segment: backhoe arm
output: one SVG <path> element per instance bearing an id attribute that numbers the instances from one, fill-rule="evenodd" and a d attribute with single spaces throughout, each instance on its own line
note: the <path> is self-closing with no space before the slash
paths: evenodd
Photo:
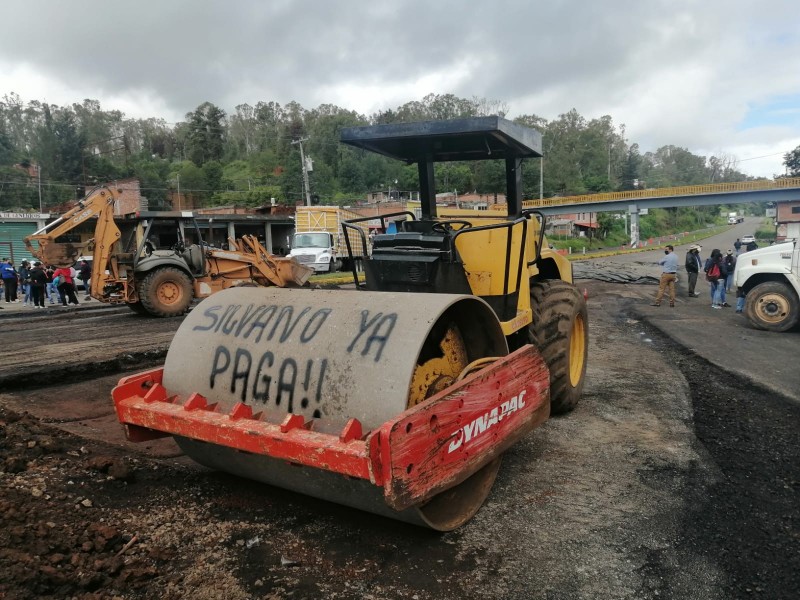
<path id="1" fill-rule="evenodd" d="M 91 191 L 71 209 L 59 218 L 24 239 L 27 250 L 44 263 L 60 267 L 71 267 L 86 245 L 69 243 L 55 243 L 56 239 L 93 217 L 98 217 L 94 238 L 95 245 L 100 244 L 106 251 L 99 262 L 95 256 L 94 266 L 99 268 L 98 262 L 105 264 L 110 254 L 111 246 L 119 238 L 120 233 L 113 220 L 114 204 L 122 191 L 105 186 L 99 186 Z M 33 247 L 33 241 L 37 242 L 38 248 Z"/>

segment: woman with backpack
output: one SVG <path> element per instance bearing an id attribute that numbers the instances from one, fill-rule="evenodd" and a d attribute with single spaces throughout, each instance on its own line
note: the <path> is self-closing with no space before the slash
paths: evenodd
<path id="1" fill-rule="evenodd" d="M 712 302 L 711 307 L 718 310 L 724 306 L 730 306 L 725 300 L 725 282 L 727 274 L 727 269 L 720 249 L 713 249 L 710 256 L 705 263 L 704 270 L 706 274 L 706 278 L 710 285 L 711 297 Z"/>
<path id="2" fill-rule="evenodd" d="M 73 273 L 74 269 L 68 268 L 58 268 L 53 274 L 53 278 L 58 280 L 57 287 L 60 297 L 62 305 L 67 307 L 67 300 L 72 304 L 78 305 L 79 303 L 75 293 L 75 289 L 73 277 Z"/>

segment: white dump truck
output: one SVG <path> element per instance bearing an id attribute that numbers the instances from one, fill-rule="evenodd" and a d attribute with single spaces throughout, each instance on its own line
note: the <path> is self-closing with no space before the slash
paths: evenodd
<path id="1" fill-rule="evenodd" d="M 746 294 L 744 313 L 753 327 L 769 331 L 784 332 L 795 326 L 800 319 L 800 249 L 797 239 L 743 253 L 738 257 L 734 277 L 735 287 Z"/>
<path id="2" fill-rule="evenodd" d="M 728 224 L 736 224 L 744 222 L 744 218 L 742 214 L 735 212 L 728 212 Z"/>
<path id="3" fill-rule="evenodd" d="M 314 206 L 310 207 L 298 207 L 295 216 L 295 232 L 289 257 L 317 272 L 333 272 L 343 268 L 349 269 L 351 265 L 345 264 L 350 260 L 342 226 L 343 221 L 361 218 L 360 214 L 347 209 L 333 206 Z M 363 246 L 359 234 L 351 229 L 347 232 L 353 258 L 357 259 L 363 255 Z M 367 223 L 355 225 L 363 229 L 365 236 L 369 235 Z"/>

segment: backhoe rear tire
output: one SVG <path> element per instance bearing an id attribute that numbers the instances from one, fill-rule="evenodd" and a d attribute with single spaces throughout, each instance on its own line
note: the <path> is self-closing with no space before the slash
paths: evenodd
<path id="1" fill-rule="evenodd" d="M 149 272 L 145 276 L 140 285 L 138 291 L 141 303 L 149 315 L 160 317 L 170 317 L 182 315 L 188 310 L 193 299 L 193 289 L 191 280 L 187 274 L 180 270 L 173 267 L 162 267 Z"/>
<path id="2" fill-rule="evenodd" d="M 532 343 L 538 348 L 550 370 L 551 415 L 564 414 L 574 409 L 580 398 L 584 384 L 588 351 L 588 319 L 585 299 L 575 286 L 562 280 L 545 280 L 531 284 L 531 300 L 533 315 L 533 322 L 529 328 Z"/>

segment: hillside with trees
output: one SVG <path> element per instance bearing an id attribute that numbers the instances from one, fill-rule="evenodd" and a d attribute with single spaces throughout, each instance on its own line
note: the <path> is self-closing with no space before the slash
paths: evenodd
<path id="1" fill-rule="evenodd" d="M 326 103 L 310 110 L 295 102 L 240 104 L 230 113 L 209 102 L 201 103 L 178 123 L 169 123 L 159 118 L 133 119 L 116 110 L 104 110 L 96 99 L 61 107 L 8 94 L 0 102 L 0 210 L 39 209 L 39 188 L 44 209 L 75 199 L 95 183 L 130 177 L 139 178 L 142 191 L 154 209 L 169 209 L 169 192 L 178 188 L 201 206 L 234 204 L 256 206 L 277 202 L 292 205 L 303 198 L 299 139 L 314 165 L 310 177 L 310 192 L 320 204 L 350 204 L 365 197 L 370 190 L 418 190 L 417 168 L 342 145 L 338 140 L 341 128 L 345 126 L 506 114 L 509 107 L 499 101 L 434 94 L 370 116 Z M 627 139 L 624 125 L 615 124 L 611 116 L 588 120 L 573 109 L 550 121 L 536 115 L 522 115 L 513 120 L 543 133 L 544 197 L 631 189 L 747 180 L 731 156 L 696 156 L 686 149 L 666 144 L 654 152 L 640 153 L 638 144 Z M 504 167 L 500 161 L 449 163 L 437 167 L 437 190 L 489 194 L 505 190 Z M 525 198 L 539 198 L 539 161 L 527 161 L 523 177 Z"/>

